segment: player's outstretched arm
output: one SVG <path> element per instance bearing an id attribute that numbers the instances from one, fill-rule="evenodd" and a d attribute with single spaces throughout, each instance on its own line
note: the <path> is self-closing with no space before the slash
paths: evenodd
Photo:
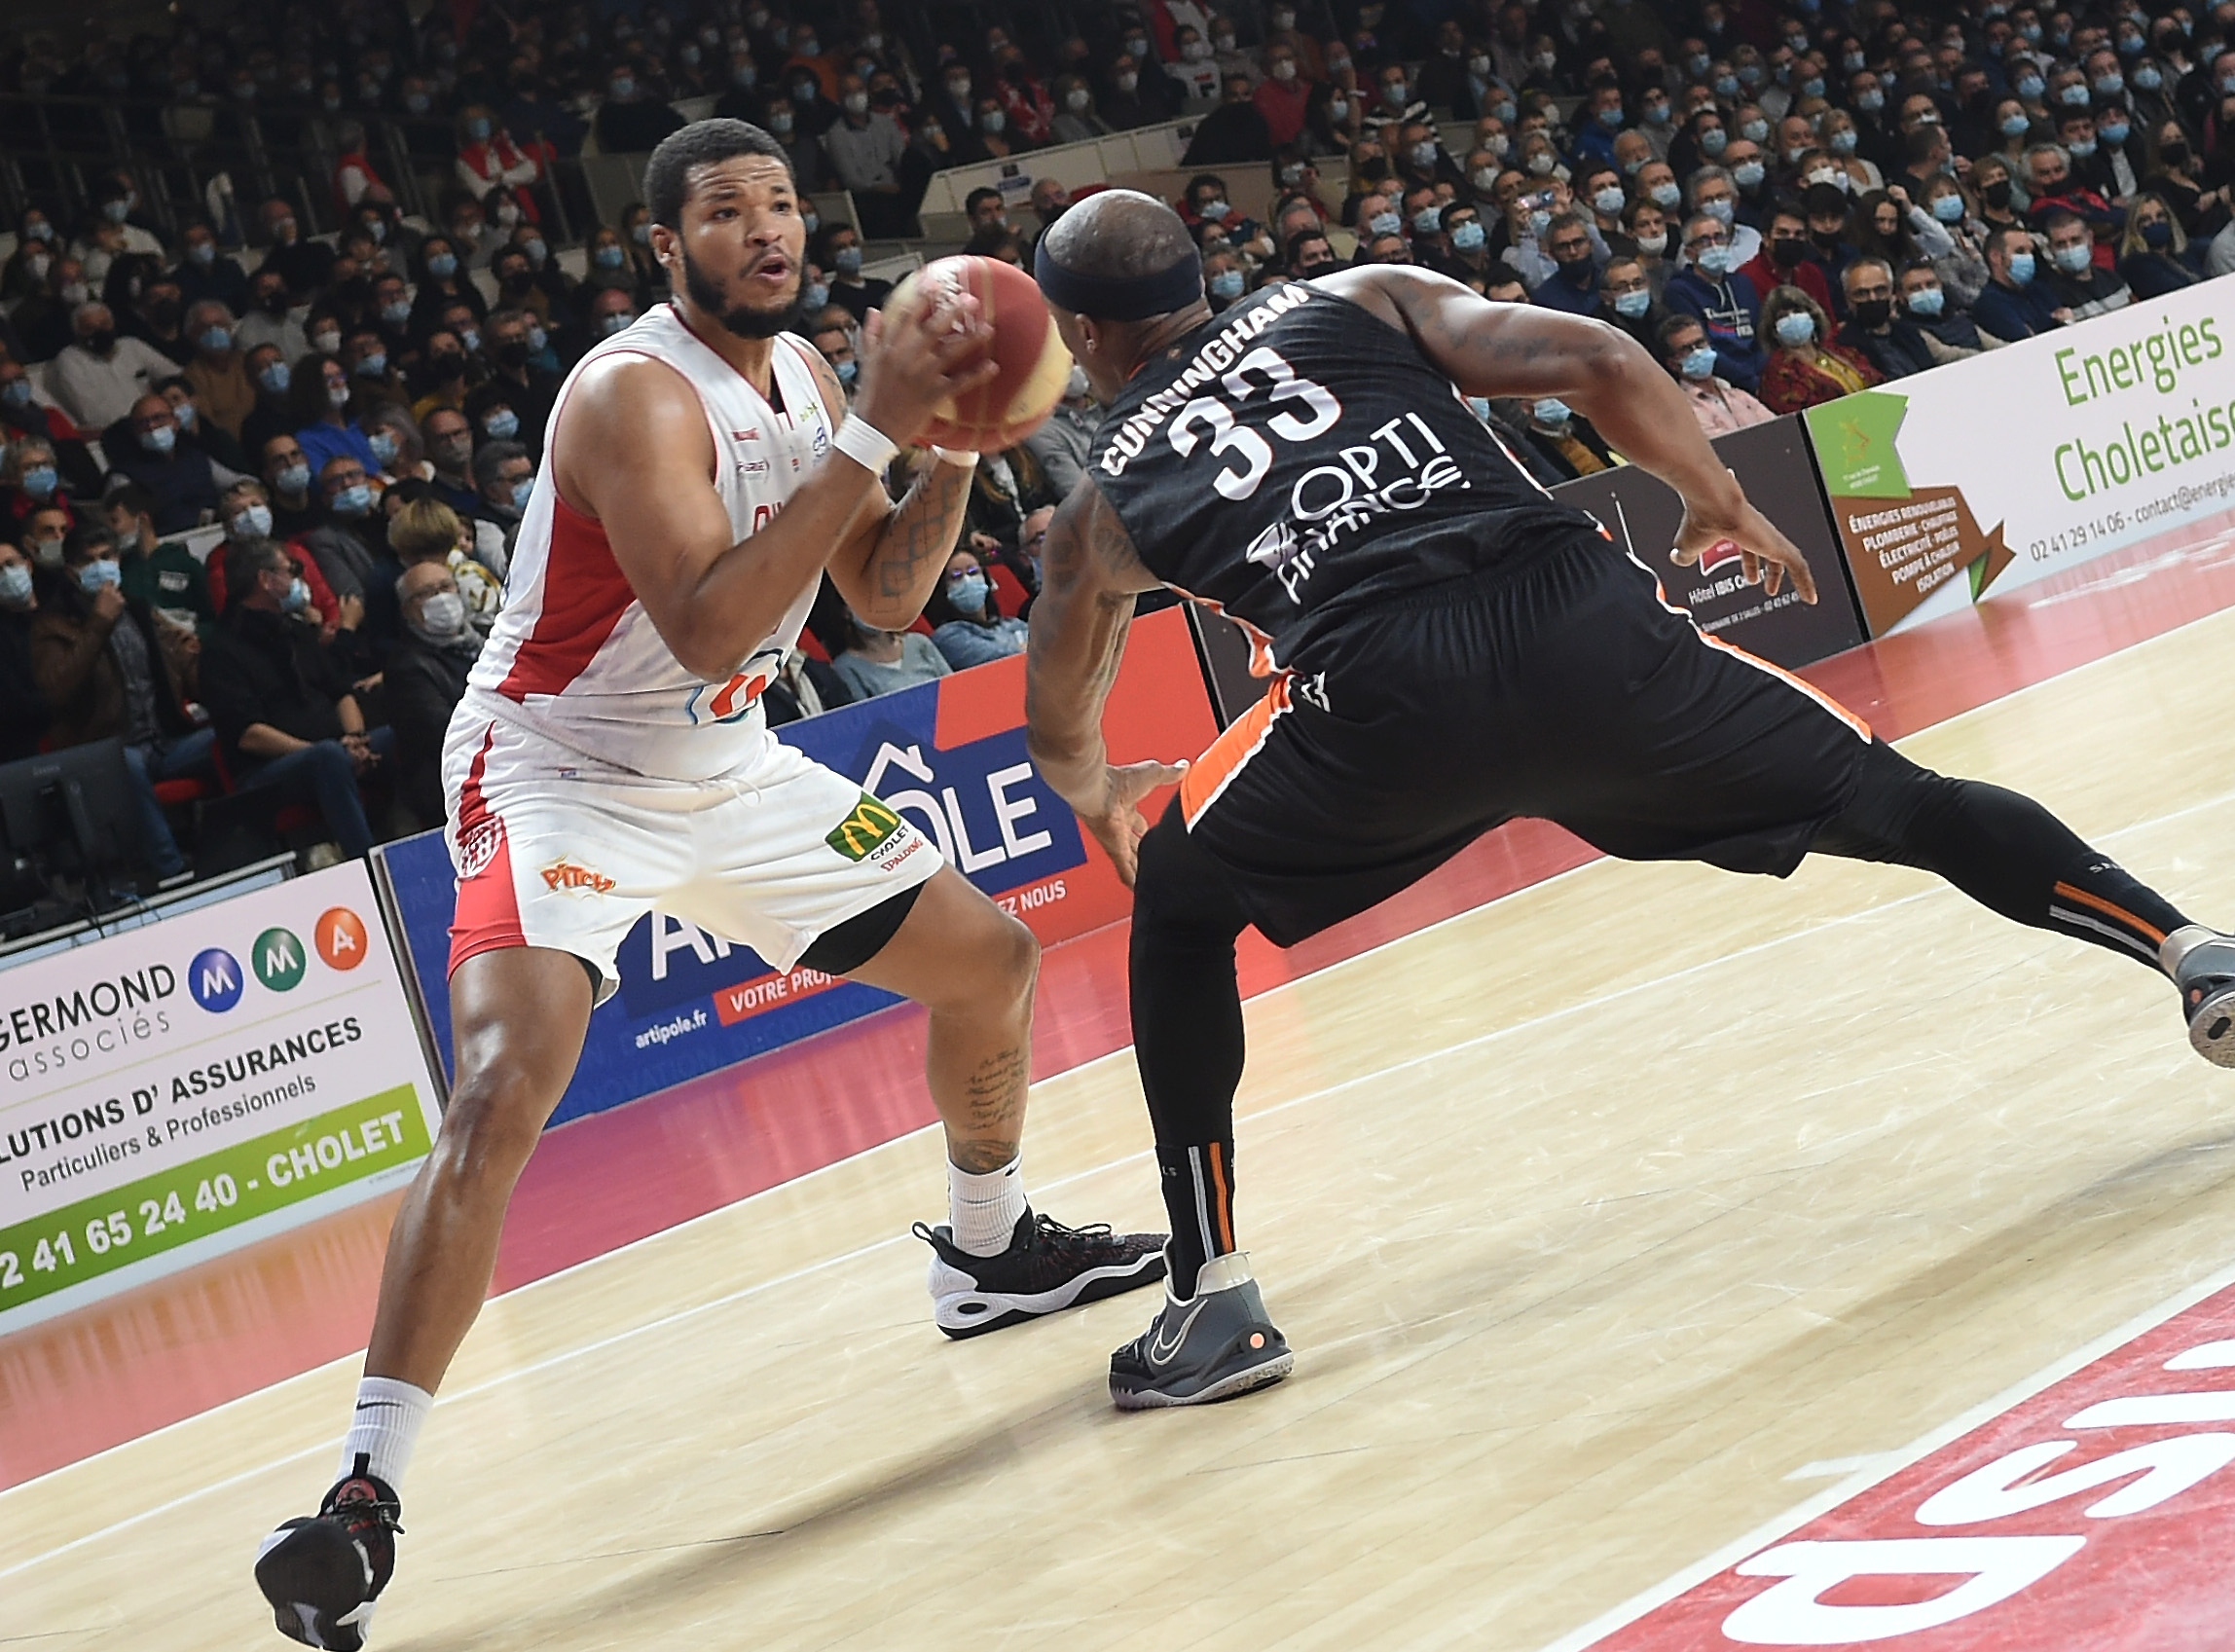
<path id="1" fill-rule="evenodd" d="M 666 644 L 686 669 L 712 681 L 723 680 L 778 626 L 798 592 L 852 536 L 863 512 L 888 513 L 881 471 L 834 448 L 766 525 L 737 541 L 713 478 L 714 443 L 699 397 L 676 370 L 650 358 L 617 354 L 592 365 L 570 391 L 554 435 L 550 459 L 562 499 L 603 524 L 620 569 Z M 898 445 L 911 441 L 928 426 L 938 404 L 998 370 L 982 356 L 989 337 L 972 299 L 959 295 L 930 309 L 923 324 L 889 342 L 866 370 L 855 414 Z"/>
<path id="2" fill-rule="evenodd" d="M 1786 573 L 1805 602 L 1817 599 L 1812 572 L 1801 551 L 1751 505 L 1704 435 L 1683 392 L 1644 349 L 1619 330 L 1593 319 L 1526 306 L 1487 302 L 1455 280 L 1418 269 L 1378 265 L 1321 277 L 1321 285 L 1366 307 L 1410 334 L 1423 353 L 1467 394 L 1485 397 L 1558 398 L 1583 414 L 1616 452 L 1675 489 L 1686 507 L 1674 560 L 1689 567 L 1717 542 L 1730 541 L 1742 551 L 1749 579 L 1765 579 L 1772 594 Z"/>
<path id="3" fill-rule="evenodd" d="M 1151 762 L 1111 766 L 1101 729 L 1103 710 L 1122 659 L 1137 594 L 1159 584 L 1141 563 L 1117 514 L 1090 481 L 1081 481 L 1066 498 L 1051 524 L 1043 550 L 1043 588 L 1032 609 L 1027 680 L 1028 752 L 1048 785 L 1072 806 L 1108 853 L 1126 886 L 1132 885 L 1137 844 L 1149 826 L 1138 806 L 1151 792 L 1181 778 L 1185 766 Z"/>

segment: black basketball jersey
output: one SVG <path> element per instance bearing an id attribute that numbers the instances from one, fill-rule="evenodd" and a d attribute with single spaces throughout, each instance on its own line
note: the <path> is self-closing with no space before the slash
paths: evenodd
<path id="1" fill-rule="evenodd" d="M 1185 594 L 1211 602 L 1268 638 L 1277 663 L 1290 666 L 1312 637 L 1372 602 L 1477 574 L 1602 531 L 1589 512 L 1557 503 L 1520 466 L 1407 335 L 1349 301 L 1301 281 L 1270 287 L 1230 309 L 1141 368 L 1109 411 L 1094 440 L 1087 473 L 1115 509 L 1150 572 Z"/>

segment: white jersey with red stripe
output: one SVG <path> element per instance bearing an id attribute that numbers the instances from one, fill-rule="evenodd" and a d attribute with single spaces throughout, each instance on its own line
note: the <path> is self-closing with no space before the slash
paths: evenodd
<path id="1" fill-rule="evenodd" d="M 702 401 L 714 445 L 714 485 L 739 541 L 767 524 L 827 453 L 834 428 L 806 357 L 814 347 L 790 334 L 778 336 L 772 357 L 776 396 L 765 399 L 745 377 L 693 334 L 671 306 L 663 304 L 588 353 L 564 385 L 553 411 L 545 462 L 534 479 L 509 569 L 505 605 L 469 679 L 458 718 L 510 720 L 574 750 L 642 775 L 694 782 L 731 773 L 751 762 L 770 738 L 758 701 L 804 624 L 820 582 L 811 576 L 794 595 L 777 630 L 752 648 L 727 681 L 709 682 L 682 666 L 660 636 L 612 555 L 605 527 L 560 499 L 549 460 L 574 385 L 590 363 L 618 355 L 647 356 L 675 368 Z"/>

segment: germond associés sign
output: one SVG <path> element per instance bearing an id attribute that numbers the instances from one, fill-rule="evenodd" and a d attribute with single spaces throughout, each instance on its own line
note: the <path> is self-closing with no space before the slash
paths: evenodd
<path id="1" fill-rule="evenodd" d="M 2217 280 L 1808 410 L 1807 425 L 1871 635 L 1880 636 L 2064 571 L 2091 559 L 2235 508 L 2235 283 Z"/>
<path id="2" fill-rule="evenodd" d="M 364 865 L 352 863 L 0 973 L 0 1333 L 254 1239 L 396 1185 L 426 1153 L 437 1119 L 434 1089 Z"/>

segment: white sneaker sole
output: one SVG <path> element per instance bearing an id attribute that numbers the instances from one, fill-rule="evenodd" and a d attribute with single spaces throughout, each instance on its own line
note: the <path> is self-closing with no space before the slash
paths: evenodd
<path id="1" fill-rule="evenodd" d="M 1035 1294 L 983 1292 L 972 1277 L 934 1256 L 929 1281 L 934 1304 L 934 1323 L 952 1339 L 973 1337 L 1123 1292 L 1161 1279 L 1163 1269 L 1162 1252 L 1150 1252 L 1129 1267 L 1115 1266 L 1087 1270 L 1050 1291 Z"/>
<path id="2" fill-rule="evenodd" d="M 1230 1399 L 1282 1380 L 1294 1371 L 1294 1351 L 1285 1351 L 1271 1359 L 1234 1372 L 1191 1396 L 1173 1396 L 1154 1390 L 1121 1390 L 1113 1385 L 1111 1391 L 1112 1404 L 1120 1411 L 1140 1411 L 1206 1405 Z"/>

